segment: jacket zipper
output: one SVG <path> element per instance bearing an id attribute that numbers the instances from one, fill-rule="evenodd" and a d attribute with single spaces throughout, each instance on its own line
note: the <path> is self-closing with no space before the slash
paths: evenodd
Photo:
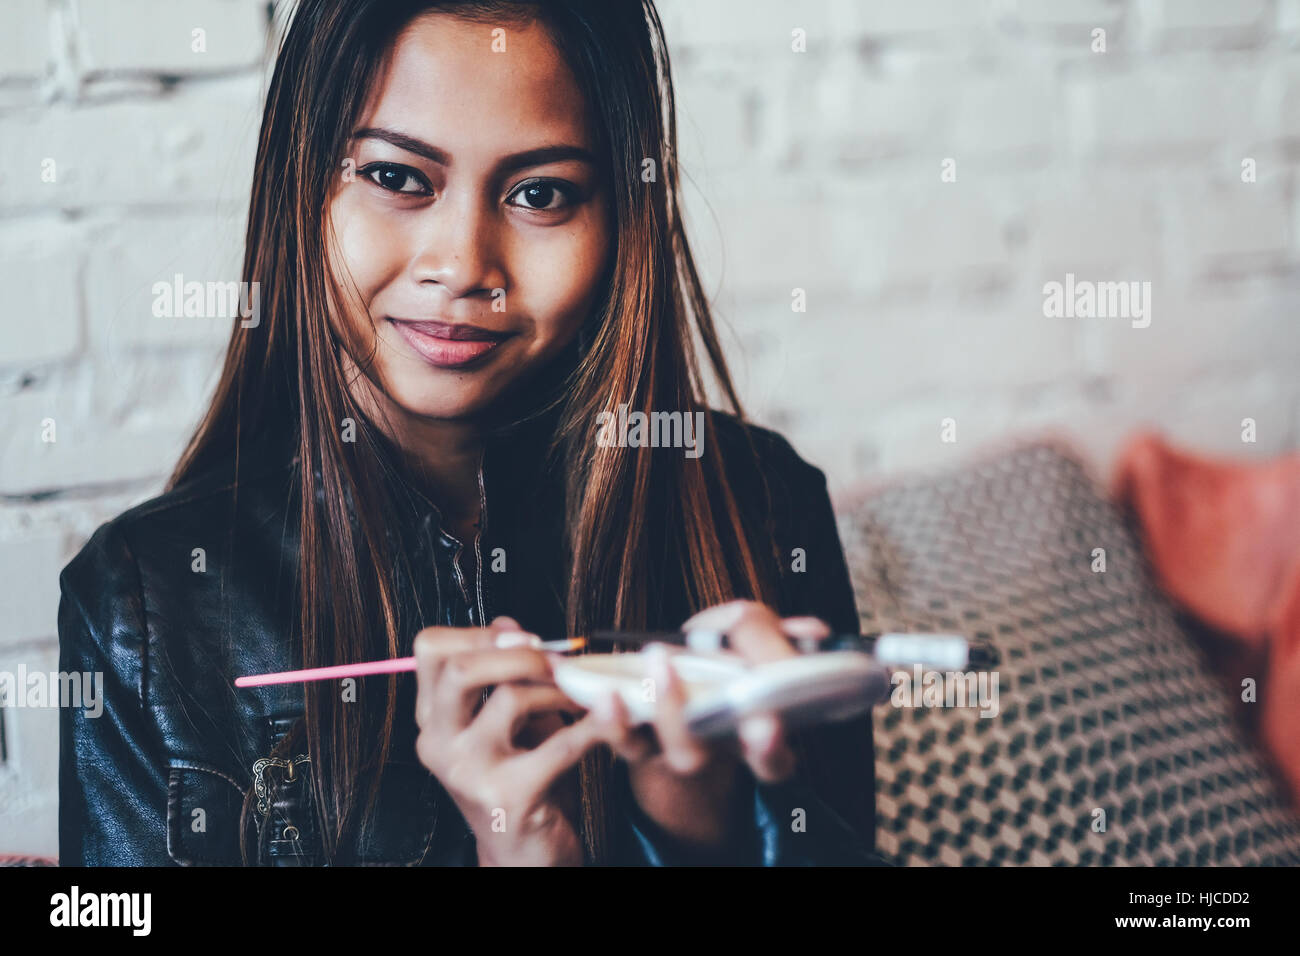
<path id="1" fill-rule="evenodd" d="M 481 451 L 477 473 L 477 477 L 480 496 L 480 516 L 474 540 L 474 550 L 476 561 L 476 595 L 475 604 L 478 614 L 477 627 L 486 627 L 486 615 L 483 588 L 481 541 L 482 534 L 486 527 L 486 497 L 483 473 L 483 454 Z M 460 562 L 460 558 L 465 545 L 459 540 L 453 537 L 457 545 L 453 560 L 455 578 L 466 604 L 470 604 L 470 598 Z"/>
<path id="2" fill-rule="evenodd" d="M 481 547 L 481 538 L 486 529 L 487 522 L 486 515 L 486 497 L 483 468 L 485 452 L 485 447 L 480 453 L 477 477 L 480 495 L 480 516 L 475 536 L 474 543 L 476 562 L 476 593 L 480 627 L 487 627 L 485 602 L 483 590 L 483 567 Z"/>
<path id="3" fill-rule="evenodd" d="M 486 497 L 483 473 L 484 452 L 480 452 L 477 475 L 480 497 L 480 515 L 474 541 L 474 548 L 476 560 L 476 604 L 478 615 L 477 627 L 486 627 L 486 616 L 483 592 L 483 581 L 481 547 L 481 535 L 486 526 Z M 453 559 L 453 571 L 456 582 L 461 591 L 463 598 L 468 605 L 470 600 L 460 560 L 465 545 L 458 539 L 451 535 L 457 546 Z M 487 702 L 491 689 L 483 690 L 481 697 L 483 703 Z"/>
<path id="4" fill-rule="evenodd" d="M 483 595 L 483 579 L 481 549 L 480 543 L 482 534 L 486 527 L 486 498 L 483 473 L 485 447 L 480 452 L 477 475 L 480 495 L 480 515 L 474 541 L 474 545 L 476 560 L 476 594 L 478 610 L 478 627 L 487 627 Z M 485 688 L 482 694 L 483 703 L 486 704 L 492 688 Z"/>
<path id="5" fill-rule="evenodd" d="M 470 598 L 465 583 L 462 569 L 459 562 L 464 546 L 459 540 L 449 535 L 456 543 L 456 549 L 453 556 L 453 571 L 455 580 L 461 591 L 464 600 L 468 605 Z"/>

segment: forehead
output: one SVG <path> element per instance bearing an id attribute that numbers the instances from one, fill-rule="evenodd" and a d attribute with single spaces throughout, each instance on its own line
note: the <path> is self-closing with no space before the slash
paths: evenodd
<path id="1" fill-rule="evenodd" d="M 478 22 L 436 12 L 419 16 L 398 36 L 385 70 L 379 73 L 366 115 L 358 125 L 398 129 L 449 152 L 453 158 L 470 161 L 555 143 L 589 146 L 585 101 L 576 80 L 545 28 L 539 22 Z M 494 52 L 494 30 L 504 30 L 504 52 Z"/>

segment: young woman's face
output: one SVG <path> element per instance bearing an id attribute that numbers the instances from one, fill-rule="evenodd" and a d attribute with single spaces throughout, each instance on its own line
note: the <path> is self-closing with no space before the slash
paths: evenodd
<path id="1" fill-rule="evenodd" d="M 574 78 L 542 26 L 503 24 L 505 52 L 493 52 L 493 26 L 429 13 L 415 20 L 401 35 L 357 128 L 327 214 L 332 227 L 331 268 L 350 305 L 347 321 L 373 356 L 366 375 L 382 382 L 386 398 L 408 414 L 435 419 L 470 419 L 571 342 L 593 304 L 611 240 L 606 190 L 596 164 L 584 99 Z"/>

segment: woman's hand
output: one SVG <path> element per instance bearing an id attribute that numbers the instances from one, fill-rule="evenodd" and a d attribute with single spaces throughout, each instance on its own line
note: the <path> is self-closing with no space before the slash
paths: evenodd
<path id="1" fill-rule="evenodd" d="M 531 635 L 518 635 L 519 625 L 509 618 L 497 618 L 487 629 L 427 628 L 416 636 L 418 756 L 452 797 L 476 836 L 479 865 L 582 865 L 584 855 L 576 825 L 577 803 L 574 792 L 565 793 L 562 778 L 590 747 L 609 733 L 592 715 L 564 727 L 555 719 L 557 712 L 582 712 L 554 684 L 545 655 L 529 646 Z M 551 732 L 532 747 L 540 721 L 549 719 Z M 483 703 L 484 690 L 492 689 Z"/>
<path id="2" fill-rule="evenodd" d="M 660 644 L 645 651 L 652 656 L 651 675 L 655 685 L 656 711 L 652 734 L 632 725 L 621 698 L 612 694 L 598 711 L 611 736 L 606 739 L 629 764 L 629 779 L 639 807 L 660 827 L 681 841 L 705 847 L 726 845 L 732 835 L 731 824 L 746 809 L 736 805 L 742 767 L 747 765 L 758 780 L 775 783 L 789 778 L 796 771 L 796 760 L 780 720 L 772 714 L 754 714 L 743 720 L 736 739 L 717 742 L 696 738 L 688 732 L 685 717 L 686 696 L 682 682 L 667 663 L 671 652 Z M 797 655 L 789 637 L 818 641 L 830 635 L 828 626 L 817 618 L 780 618 L 770 607 L 751 601 L 734 601 L 705 610 L 686 621 L 682 630 L 703 629 L 726 632 L 732 650 L 753 665 Z"/>

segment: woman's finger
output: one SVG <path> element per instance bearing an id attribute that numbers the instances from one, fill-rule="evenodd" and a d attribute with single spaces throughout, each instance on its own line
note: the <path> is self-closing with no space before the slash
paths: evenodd
<path id="1" fill-rule="evenodd" d="M 554 686 L 503 683 L 496 687 L 469 729 L 469 733 L 478 734 L 483 746 L 504 754 L 515 752 L 514 740 L 532 715 L 557 711 L 579 714 L 585 710 Z"/>
<path id="2" fill-rule="evenodd" d="M 574 723 L 556 731 L 534 748 L 507 759 L 510 778 L 518 788 L 521 802 L 530 802 L 553 786 L 559 778 L 577 764 L 590 749 L 603 742 L 608 726 L 597 716 L 590 713 Z"/>
<path id="3" fill-rule="evenodd" d="M 413 643 L 413 653 L 417 661 L 417 672 L 421 664 L 434 662 L 453 654 L 476 649 L 485 649 L 493 646 L 497 633 L 496 628 L 466 628 L 428 627 L 421 630 L 416 636 Z"/>
<path id="4" fill-rule="evenodd" d="M 790 778 L 796 769 L 796 757 L 785 736 L 781 722 L 772 714 L 756 714 L 746 718 L 740 723 L 739 733 L 744 759 L 757 778 L 763 782 L 776 783 Z"/>
<path id="5" fill-rule="evenodd" d="M 784 633 L 794 641 L 796 647 L 803 653 L 817 652 L 820 643 L 832 635 L 832 629 L 819 618 L 808 616 L 782 618 L 781 627 Z"/>
<path id="6" fill-rule="evenodd" d="M 441 673 L 447 661 L 454 655 L 475 650 L 485 650 L 494 646 L 499 633 L 493 628 L 457 628 L 429 627 L 420 631 L 413 641 L 413 654 L 416 660 L 417 694 L 415 718 L 418 726 L 423 728 L 438 720 L 437 689 Z"/>
<path id="7" fill-rule="evenodd" d="M 529 647 L 540 648 L 543 642 L 541 638 L 537 635 L 523 631 L 521 626 L 515 619 L 504 616 L 498 616 L 489 625 L 489 629 L 494 631 L 497 635 L 494 645 L 499 648 Z"/>
<path id="8" fill-rule="evenodd" d="M 648 659 L 648 669 L 655 691 L 655 713 L 654 726 L 664 758 L 670 768 L 679 774 L 690 775 L 699 772 L 709 762 L 710 753 L 706 745 L 688 730 L 685 712 L 687 698 L 684 684 L 671 665 L 668 649 L 663 644 L 652 644 L 644 652 Z"/>
<path id="9" fill-rule="evenodd" d="M 637 763 L 657 753 L 658 749 L 652 734 L 643 727 L 633 723 L 625 702 L 619 693 L 611 691 L 593 709 L 593 713 L 606 727 L 605 742 L 609 744 L 618 756 L 630 763 Z"/>
<path id="10" fill-rule="evenodd" d="M 745 607 L 750 602 L 743 600 L 733 600 L 706 609 L 697 613 L 688 619 L 683 625 L 683 630 L 696 629 L 713 629 L 725 632 L 745 611 Z"/>
<path id="11" fill-rule="evenodd" d="M 715 630 L 727 634 L 731 649 L 752 664 L 764 663 L 793 656 L 796 652 L 783 632 L 781 620 L 771 608 L 754 601 L 740 600 L 716 606 L 691 617 L 683 626 L 683 630 L 700 629 Z"/>
<path id="12" fill-rule="evenodd" d="M 439 675 L 437 694 L 435 699 L 436 717 L 447 721 L 456 731 L 469 726 L 479 708 L 484 689 L 495 685 L 520 681 L 554 686 L 550 665 L 543 653 L 526 647 L 510 649 L 473 650 L 453 655 L 447 659 Z"/>
<path id="13" fill-rule="evenodd" d="M 831 636 L 831 629 L 825 622 L 818 618 L 810 616 L 796 616 L 781 619 L 781 628 L 788 636 L 818 640 L 824 639 Z"/>

